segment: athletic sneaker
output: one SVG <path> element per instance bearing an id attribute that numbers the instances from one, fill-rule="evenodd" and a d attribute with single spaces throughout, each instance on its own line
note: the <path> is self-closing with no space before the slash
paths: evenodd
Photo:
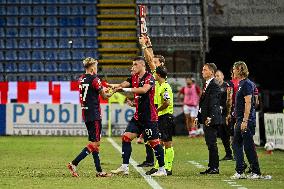
<path id="1" fill-rule="evenodd" d="M 167 175 L 168 176 L 172 175 L 172 170 L 170 170 L 170 171 L 166 169 Z"/>
<path id="2" fill-rule="evenodd" d="M 236 172 L 233 176 L 229 177 L 232 179 L 246 179 L 246 175 L 244 173 L 240 174 Z"/>
<path id="3" fill-rule="evenodd" d="M 129 167 L 126 167 L 123 166 L 119 167 L 119 168 L 115 170 L 111 170 L 111 173 L 115 174 L 119 174 L 128 175 L 129 173 Z"/>
<path id="4" fill-rule="evenodd" d="M 150 175 L 156 177 L 163 176 L 167 176 L 167 173 L 164 167 L 160 167 L 157 172 L 156 172 Z"/>
<path id="5" fill-rule="evenodd" d="M 103 172 L 98 172 L 97 174 L 96 172 L 96 177 L 110 177 L 113 176 L 109 173 Z"/>
<path id="6" fill-rule="evenodd" d="M 151 169 L 144 174 L 149 175 L 150 175 L 158 171 L 158 169 L 153 168 Z"/>
<path id="7" fill-rule="evenodd" d="M 260 179 L 261 178 L 261 174 L 251 173 L 248 175 L 247 174 L 247 178 L 250 179 Z"/>
<path id="8" fill-rule="evenodd" d="M 76 171 L 76 167 L 77 166 L 73 165 L 70 161 L 67 166 L 67 167 L 71 173 L 73 177 L 79 177 L 78 173 Z"/>

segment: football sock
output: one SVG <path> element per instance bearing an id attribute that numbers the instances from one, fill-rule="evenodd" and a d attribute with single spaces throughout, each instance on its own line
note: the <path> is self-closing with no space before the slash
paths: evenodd
<path id="1" fill-rule="evenodd" d="M 131 154 L 132 151 L 131 142 L 128 142 L 122 141 L 122 152 L 123 164 L 129 164 L 129 161 Z"/>
<path id="2" fill-rule="evenodd" d="M 164 160 L 164 150 L 161 144 L 159 144 L 154 147 L 154 152 L 159 165 L 159 167 L 163 167 L 165 165 Z"/>
<path id="3" fill-rule="evenodd" d="M 149 144 L 145 144 L 146 152 L 146 162 L 152 163 L 153 161 L 154 163 L 154 154 L 153 150 Z"/>
<path id="4" fill-rule="evenodd" d="M 172 170 L 172 166 L 174 158 L 174 149 L 172 146 L 171 148 L 167 148 L 165 151 L 165 160 L 166 168 L 169 172 L 170 171 Z"/>
<path id="5" fill-rule="evenodd" d="M 100 163 L 99 152 L 95 151 L 93 152 L 92 153 L 93 157 L 96 169 L 97 172 L 102 172 L 102 169 Z"/>
<path id="6" fill-rule="evenodd" d="M 89 151 L 87 147 L 85 147 L 82 151 L 72 162 L 73 165 L 77 166 L 80 162 L 82 160 L 88 155 L 89 155 Z"/>

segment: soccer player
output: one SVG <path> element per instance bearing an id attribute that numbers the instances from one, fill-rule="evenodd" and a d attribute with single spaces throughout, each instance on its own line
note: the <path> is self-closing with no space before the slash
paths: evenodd
<path id="1" fill-rule="evenodd" d="M 136 109 L 134 116 L 129 123 L 122 137 L 122 153 L 123 163 L 118 169 L 110 171 L 114 174 L 120 174 L 129 175 L 129 167 L 128 167 L 132 149 L 131 145 L 131 141 L 142 133 L 148 142 L 151 147 L 154 151 L 156 157 L 159 164 L 159 170 L 151 176 L 166 176 L 167 174 L 164 165 L 164 153 L 162 145 L 160 144 L 158 128 L 157 124 L 158 118 L 157 111 L 154 104 L 155 82 L 154 78 L 150 73 L 146 72 L 146 67 L 144 58 L 140 57 L 136 57 L 133 62 L 133 75 L 121 84 L 117 85 L 115 91 L 122 90 L 126 92 L 130 92 L 134 93 L 134 97 L 135 101 Z"/>
<path id="2" fill-rule="evenodd" d="M 84 67 L 87 72 L 79 77 L 79 82 L 80 100 L 82 111 L 82 117 L 84 121 L 88 131 L 88 138 L 90 142 L 74 160 L 67 165 L 67 166 L 71 173 L 75 177 L 79 176 L 76 170 L 78 165 L 84 158 L 90 154 L 92 154 L 97 173 L 96 176 L 99 177 L 107 177 L 112 176 L 104 171 L 103 173 L 100 163 L 99 152 L 101 131 L 102 127 L 101 112 L 99 96 L 100 94 L 104 98 L 109 98 L 111 95 L 106 92 L 103 88 L 100 80 L 97 75 L 97 69 L 98 61 L 88 56 L 83 62 Z"/>

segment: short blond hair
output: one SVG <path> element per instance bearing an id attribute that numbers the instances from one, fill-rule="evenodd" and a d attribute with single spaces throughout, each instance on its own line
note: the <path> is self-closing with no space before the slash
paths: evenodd
<path id="1" fill-rule="evenodd" d="M 83 60 L 83 64 L 86 69 L 93 65 L 94 64 L 98 64 L 98 61 L 95 59 L 91 57 L 88 57 Z"/>
<path id="2" fill-rule="evenodd" d="M 241 61 L 238 61 L 234 63 L 233 67 L 238 69 L 239 71 L 239 75 L 246 78 L 250 75 L 249 74 L 248 68 L 245 62 Z"/>

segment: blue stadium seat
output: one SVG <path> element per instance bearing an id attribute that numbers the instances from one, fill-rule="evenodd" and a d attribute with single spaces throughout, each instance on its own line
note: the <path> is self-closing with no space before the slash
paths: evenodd
<path id="1" fill-rule="evenodd" d="M 43 51 L 35 50 L 33 51 L 32 52 L 32 59 L 35 60 L 44 60 L 44 52 Z"/>
<path id="2" fill-rule="evenodd" d="M 161 15 L 161 6 L 155 5 L 153 5 L 149 7 L 149 13 L 152 15 Z"/>
<path id="3" fill-rule="evenodd" d="M 85 36 L 92 37 L 97 37 L 98 33 L 97 35 L 97 31 L 95 27 L 89 27 L 86 29 L 86 33 Z"/>
<path id="4" fill-rule="evenodd" d="M 46 75 L 44 81 L 58 81 L 58 76 L 56 75 Z"/>
<path id="5" fill-rule="evenodd" d="M 201 26 L 201 16 L 191 16 L 190 19 L 189 25 L 193 26 L 193 25 L 197 26 Z"/>
<path id="6" fill-rule="evenodd" d="M 98 44 L 96 39 L 87 39 L 86 42 L 86 46 L 84 47 L 89 48 L 98 48 Z"/>
<path id="7" fill-rule="evenodd" d="M 163 34 L 162 35 L 166 37 L 169 37 L 176 36 L 176 32 L 175 27 L 169 27 L 171 26 L 167 27 L 164 27 L 163 30 Z"/>
<path id="8" fill-rule="evenodd" d="M 16 6 L 7 6 L 7 10 L 6 14 L 9 15 L 18 15 L 19 14 L 18 11 L 18 7 Z"/>
<path id="9" fill-rule="evenodd" d="M 175 3 L 178 4 L 187 4 L 188 3 L 187 0 L 175 0 Z"/>
<path id="10" fill-rule="evenodd" d="M 44 37 L 45 36 L 44 29 L 44 28 L 39 27 L 35 27 L 33 30 L 33 37 Z"/>
<path id="11" fill-rule="evenodd" d="M 57 29 L 55 28 L 47 28 L 46 31 L 46 37 L 57 37 L 58 35 Z"/>
<path id="12" fill-rule="evenodd" d="M 8 50 L 10 51 L 6 51 L 6 60 L 17 60 L 17 55 L 16 51 L 12 50 Z"/>
<path id="13" fill-rule="evenodd" d="M 44 47 L 44 43 L 43 39 L 34 38 L 32 42 L 32 48 L 36 48 L 34 49 L 40 48 L 44 48 L 45 46 Z"/>
<path id="14" fill-rule="evenodd" d="M 86 6 L 85 10 L 85 14 L 88 15 L 97 15 L 96 5 L 94 4 L 95 5 L 90 5 Z"/>
<path id="15" fill-rule="evenodd" d="M 85 57 L 83 58 L 90 57 L 97 59 L 99 58 L 98 54 L 96 50 L 90 50 L 85 52 Z"/>
<path id="16" fill-rule="evenodd" d="M 4 72 L 4 66 L 0 61 L 0 72 Z M 2 75 L 1 73 L 0 75 Z"/>
<path id="17" fill-rule="evenodd" d="M 80 39 L 74 39 L 73 42 L 73 48 L 85 48 L 84 40 Z"/>
<path id="18" fill-rule="evenodd" d="M 76 51 L 73 51 L 72 55 L 72 59 L 75 60 L 80 60 L 80 61 L 84 59 L 85 55 L 84 51 L 78 50 L 74 50 Z"/>
<path id="19" fill-rule="evenodd" d="M 70 48 L 71 46 L 69 43 L 69 39 L 60 39 L 59 42 L 59 48 Z"/>
<path id="20" fill-rule="evenodd" d="M 74 6 L 70 9 L 72 10 L 71 13 L 73 15 L 83 15 L 84 13 L 83 7 L 79 5 L 77 6 L 78 5 Z"/>
<path id="21" fill-rule="evenodd" d="M 149 30 L 150 36 L 157 37 L 158 37 L 162 36 L 163 30 L 162 32 L 162 27 L 150 27 L 148 28 Z"/>
<path id="22" fill-rule="evenodd" d="M 31 66 L 31 71 L 34 72 L 44 72 L 44 67 L 43 63 L 39 62 L 35 62 L 37 63 L 33 63 Z"/>
<path id="23" fill-rule="evenodd" d="M 3 81 L 5 81 L 5 79 L 4 75 L 0 75 L 0 79 L 1 83 Z"/>
<path id="24" fill-rule="evenodd" d="M 18 35 L 18 30 L 15 28 L 6 28 L 6 36 L 9 37 L 17 37 Z"/>
<path id="25" fill-rule="evenodd" d="M 3 36 L 7 37 L 5 35 L 4 28 L 0 27 L 0 37 L 5 37 Z"/>
<path id="26" fill-rule="evenodd" d="M 17 70 L 17 64 L 14 62 L 7 62 L 5 65 L 5 71 L 8 72 L 17 72 L 18 68 Z"/>
<path id="27" fill-rule="evenodd" d="M 32 0 L 21 0 L 21 3 L 24 4 L 32 4 Z"/>
<path id="28" fill-rule="evenodd" d="M 9 49 L 18 48 L 18 44 L 16 39 L 12 38 L 8 38 L 10 39 L 6 39 L 6 48 Z"/>
<path id="29" fill-rule="evenodd" d="M 16 17 L 7 17 L 7 26 L 17 26 L 18 24 L 18 18 Z"/>
<path id="30" fill-rule="evenodd" d="M 58 67 L 58 71 L 63 72 L 70 72 L 71 70 L 71 65 L 67 62 L 61 62 L 63 63 L 59 63 Z"/>
<path id="31" fill-rule="evenodd" d="M 26 51 L 22 50 L 20 51 L 19 52 L 19 60 L 30 60 L 31 58 L 30 51 Z"/>
<path id="32" fill-rule="evenodd" d="M 200 3 L 200 0 L 188 0 L 188 3 L 191 4 L 195 4 Z"/>
<path id="33" fill-rule="evenodd" d="M 34 26 L 44 26 L 45 25 L 44 20 L 44 19 L 45 18 L 41 17 L 38 16 L 34 18 L 33 23 Z"/>
<path id="34" fill-rule="evenodd" d="M 17 78 L 18 81 L 30 81 L 31 80 L 29 75 L 19 75 Z"/>
<path id="35" fill-rule="evenodd" d="M 46 7 L 46 15 L 57 15 L 58 14 L 57 7 L 56 5 L 49 5 L 47 6 Z"/>
<path id="36" fill-rule="evenodd" d="M 5 48 L 5 44 L 4 39 L 2 39 L 4 40 L 0 39 L 0 49 L 4 49 Z"/>
<path id="37" fill-rule="evenodd" d="M 22 62 L 24 63 L 19 63 L 18 66 L 18 71 L 21 72 L 30 72 L 31 71 L 31 67 L 30 63 L 28 63 Z"/>
<path id="38" fill-rule="evenodd" d="M 32 79 L 30 80 L 35 81 L 45 81 L 44 76 L 45 75 L 39 74 L 34 74 L 36 75 L 32 75 Z"/>
<path id="39" fill-rule="evenodd" d="M 45 55 L 45 59 L 48 60 L 57 60 L 57 52 L 53 50 L 51 51 L 46 51 Z"/>
<path id="40" fill-rule="evenodd" d="M 71 35 L 71 29 L 73 28 L 66 28 L 62 27 L 61 29 L 60 27 L 59 36 L 64 37 L 70 37 Z"/>
<path id="41" fill-rule="evenodd" d="M 20 6 L 20 15 L 32 15 L 32 11 L 31 6 Z"/>
<path id="42" fill-rule="evenodd" d="M 57 72 L 57 67 L 56 63 L 46 63 L 44 66 L 45 71 L 48 72 Z"/>
<path id="43" fill-rule="evenodd" d="M 0 60 L 5 60 L 5 57 L 3 51 L 0 51 Z"/>
<path id="44" fill-rule="evenodd" d="M 73 27 L 72 36 L 77 37 L 83 37 L 84 35 L 84 29 L 81 27 L 75 27 L 74 29 Z"/>
<path id="45" fill-rule="evenodd" d="M 1 17 L 0 18 L 0 25 L 1 27 L 6 25 L 6 21 L 5 18 Z"/>
<path id="46" fill-rule="evenodd" d="M 162 25 L 167 26 L 175 26 L 176 25 L 176 21 L 175 16 L 165 16 L 163 19 Z"/>
<path id="47" fill-rule="evenodd" d="M 72 2 L 72 0 L 59 0 L 58 3 L 67 4 L 73 3 Z"/>
<path id="48" fill-rule="evenodd" d="M 74 72 L 80 72 L 84 71 L 84 67 L 83 67 L 82 63 L 75 61 L 77 62 L 72 62 L 71 64 L 73 73 Z"/>
<path id="49" fill-rule="evenodd" d="M 191 27 L 189 33 L 190 36 L 193 37 L 200 37 L 201 35 L 201 28 L 199 27 Z"/>
<path id="50" fill-rule="evenodd" d="M 68 6 L 60 6 L 59 9 L 59 15 L 70 15 L 71 14 L 70 11 L 70 7 Z"/>
<path id="51" fill-rule="evenodd" d="M 93 4 L 97 4 L 97 0 L 85 0 L 82 2 Z M 73 0 L 73 1 L 74 1 L 75 0 Z"/>
<path id="52" fill-rule="evenodd" d="M 7 4 L 14 4 L 19 2 L 19 0 L 7 0 Z M 4 1 L 5 3 L 5 0 Z"/>
<path id="53" fill-rule="evenodd" d="M 33 0 L 33 4 L 45 4 L 46 3 L 45 0 Z"/>
<path id="54" fill-rule="evenodd" d="M 63 75 L 59 75 L 58 77 L 58 81 L 70 81 L 70 76 Z"/>
<path id="55" fill-rule="evenodd" d="M 189 37 L 190 36 L 189 31 L 189 27 L 184 26 L 180 26 L 176 28 L 176 36 L 181 37 Z"/>
<path id="56" fill-rule="evenodd" d="M 30 39 L 21 39 L 19 42 L 19 48 L 24 49 L 31 48 L 31 43 Z"/>
<path id="57" fill-rule="evenodd" d="M 72 20 L 67 17 L 60 17 L 59 20 L 59 25 L 62 26 L 68 26 L 72 24 L 71 21 Z"/>
<path id="58" fill-rule="evenodd" d="M 34 6 L 33 9 L 33 15 L 37 16 L 40 15 L 45 15 L 45 10 L 43 6 Z"/>
<path id="59" fill-rule="evenodd" d="M 85 24 L 85 22 L 83 17 L 76 17 L 72 19 L 72 26 L 84 26 Z"/>
<path id="60" fill-rule="evenodd" d="M 64 50 L 66 51 L 63 50 L 59 52 L 58 55 L 59 60 L 70 60 L 71 59 L 70 52 L 69 50 Z"/>
<path id="61" fill-rule="evenodd" d="M 21 17 L 20 20 L 20 25 L 23 26 L 28 26 L 32 25 L 31 17 Z"/>
<path id="62" fill-rule="evenodd" d="M 171 15 L 175 14 L 174 5 L 164 5 L 163 8 L 163 14 L 166 15 Z"/>
<path id="63" fill-rule="evenodd" d="M 20 30 L 20 32 L 19 36 L 22 37 L 31 37 L 31 33 L 30 28 L 23 28 L 23 26 Z"/>
<path id="64" fill-rule="evenodd" d="M 53 17 L 47 17 L 46 20 L 46 25 L 49 26 L 57 26 L 58 25 L 58 21 L 57 18 L 52 16 Z"/>
<path id="65" fill-rule="evenodd" d="M 6 10 L 5 6 L 2 6 L 1 4 L 0 9 L 0 15 L 6 15 Z"/>
<path id="66" fill-rule="evenodd" d="M 57 0 L 46 0 L 46 3 L 49 4 L 56 4 L 57 2 Z"/>
<path id="67" fill-rule="evenodd" d="M 136 0 L 137 5 L 138 4 L 142 4 L 143 5 L 148 4 L 148 0 Z"/>
<path id="68" fill-rule="evenodd" d="M 154 17 L 150 17 L 148 25 L 151 26 L 158 26 L 162 25 L 162 17 L 158 16 L 152 16 Z"/>
<path id="69" fill-rule="evenodd" d="M 48 48 L 58 48 L 58 44 L 56 40 L 57 39 L 46 39 L 46 43 L 45 47 Z"/>
<path id="70" fill-rule="evenodd" d="M 197 15 L 201 14 L 200 6 L 196 5 L 193 5 L 189 6 L 189 14 L 192 15 Z"/>
<path id="71" fill-rule="evenodd" d="M 189 25 L 189 21 L 187 16 L 177 16 L 176 21 L 176 25 L 181 26 L 185 26 Z"/>
<path id="72" fill-rule="evenodd" d="M 97 20 L 95 16 L 91 16 L 93 17 L 86 17 L 86 25 L 90 26 L 94 26 L 98 25 Z"/>
<path id="73" fill-rule="evenodd" d="M 177 15 L 187 15 L 188 14 L 187 10 L 187 6 L 185 5 L 177 5 L 176 7 L 176 11 L 175 11 Z"/>
<path id="74" fill-rule="evenodd" d="M 13 75 L 7 75 L 6 79 L 7 77 L 7 81 L 18 81 L 18 79 L 16 75 L 12 74 Z"/>

